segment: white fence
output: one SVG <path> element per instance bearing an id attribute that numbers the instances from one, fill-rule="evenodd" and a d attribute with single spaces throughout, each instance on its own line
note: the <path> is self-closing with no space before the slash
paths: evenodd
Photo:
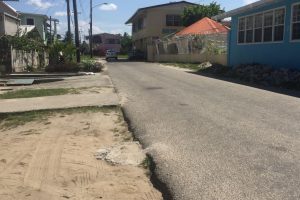
<path id="1" fill-rule="evenodd" d="M 148 46 L 147 53 L 148 51 L 148 60 L 158 62 L 202 62 L 209 61 L 213 63 L 219 63 L 217 64 L 227 65 L 227 34 L 213 34 L 209 35 L 190 36 L 180 37 L 176 37 L 168 38 L 164 40 L 157 41 L 153 44 Z"/>

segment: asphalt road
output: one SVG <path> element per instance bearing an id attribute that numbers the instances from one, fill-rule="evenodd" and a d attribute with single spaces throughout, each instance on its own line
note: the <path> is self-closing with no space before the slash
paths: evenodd
<path id="1" fill-rule="evenodd" d="M 276 199 L 292 200 L 300 199 L 300 99 L 293 97 L 241 85 L 197 75 L 170 68 L 148 63 L 120 62 L 108 63 L 109 73 L 120 94 L 126 114 L 130 120 L 136 135 L 152 155 L 157 165 L 157 170 L 159 177 L 170 189 L 174 199 L 180 200 L 221 199 L 247 199 L 251 200 Z"/>

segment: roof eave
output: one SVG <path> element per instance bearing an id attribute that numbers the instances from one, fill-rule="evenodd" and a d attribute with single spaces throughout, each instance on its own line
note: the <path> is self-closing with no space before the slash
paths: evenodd
<path id="1" fill-rule="evenodd" d="M 278 1 L 282 1 L 280 0 L 262 0 L 255 2 L 239 8 L 233 10 L 220 14 L 213 17 L 211 18 L 215 20 L 220 20 L 226 18 L 231 17 L 235 15 L 239 14 L 250 9 L 253 9 L 258 8 L 265 5 L 269 3 L 272 3 Z"/>
<path id="2" fill-rule="evenodd" d="M 133 20 L 138 14 L 140 12 L 144 10 L 155 8 L 160 7 L 171 5 L 177 4 L 184 3 L 188 4 L 192 6 L 195 5 L 199 5 L 197 4 L 185 1 L 179 1 L 177 2 L 173 2 L 165 4 L 164 4 L 153 6 L 146 7 L 138 9 L 125 23 L 126 24 L 131 24 Z"/>

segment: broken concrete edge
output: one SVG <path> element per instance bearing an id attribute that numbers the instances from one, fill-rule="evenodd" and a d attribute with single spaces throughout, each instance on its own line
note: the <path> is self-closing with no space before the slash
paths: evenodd
<path id="1" fill-rule="evenodd" d="M 150 173 L 150 180 L 153 185 L 157 190 L 161 192 L 162 195 L 164 200 L 172 200 L 173 198 L 170 188 L 167 185 L 167 184 L 162 181 L 159 176 L 156 169 L 156 164 L 154 159 L 152 155 L 148 152 L 147 154 L 146 152 L 146 159 L 148 159 L 149 164 L 148 169 Z M 145 149 L 145 144 L 142 144 L 144 143 L 140 141 L 138 137 L 136 137 L 136 132 L 130 120 L 127 116 L 126 111 L 121 105 L 120 108 L 124 119 L 127 124 L 129 132 L 132 134 L 133 140 L 139 142 L 140 146 L 141 144 L 142 149 Z"/>

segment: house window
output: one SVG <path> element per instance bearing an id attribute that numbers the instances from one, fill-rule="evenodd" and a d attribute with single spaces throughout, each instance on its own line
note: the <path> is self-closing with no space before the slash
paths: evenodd
<path id="1" fill-rule="evenodd" d="M 271 11 L 264 14 L 264 25 L 263 36 L 264 34 L 263 41 L 266 42 L 270 42 L 272 41 L 273 33 L 273 11 Z"/>
<path id="2" fill-rule="evenodd" d="M 179 15 L 167 15 L 166 18 L 166 26 L 181 26 L 181 16 Z"/>
<path id="3" fill-rule="evenodd" d="M 32 18 L 27 18 L 26 20 L 26 24 L 29 25 L 36 25 L 34 23 L 34 19 Z"/>
<path id="4" fill-rule="evenodd" d="M 245 43 L 245 27 L 246 29 L 245 22 L 245 18 L 240 18 L 239 21 L 239 30 L 238 39 L 238 43 Z"/>
<path id="5" fill-rule="evenodd" d="M 252 43 L 253 41 L 253 29 L 254 17 L 252 16 L 250 16 L 246 18 L 246 43 Z"/>
<path id="6" fill-rule="evenodd" d="M 285 8 L 281 8 L 261 13 L 259 13 L 245 17 L 239 18 L 238 26 L 239 24 L 238 33 L 238 44 L 249 43 L 273 42 L 283 41 L 284 37 L 285 19 Z"/>
<path id="7" fill-rule="evenodd" d="M 293 5 L 292 10 L 292 40 L 300 40 L 300 4 L 295 4 L 297 5 Z"/>
<path id="8" fill-rule="evenodd" d="M 138 28 L 137 26 L 138 30 L 140 30 L 144 28 L 144 20 L 145 19 L 142 18 L 138 19 Z"/>
<path id="9" fill-rule="evenodd" d="M 262 42 L 262 36 L 263 30 L 262 32 L 263 22 L 263 14 L 257 14 L 259 15 L 255 15 L 254 24 L 254 41 L 255 43 L 259 43 Z"/>
<path id="10" fill-rule="evenodd" d="M 285 16 L 285 9 L 279 9 L 274 11 L 274 41 L 283 41 L 284 37 L 284 32 Z"/>

